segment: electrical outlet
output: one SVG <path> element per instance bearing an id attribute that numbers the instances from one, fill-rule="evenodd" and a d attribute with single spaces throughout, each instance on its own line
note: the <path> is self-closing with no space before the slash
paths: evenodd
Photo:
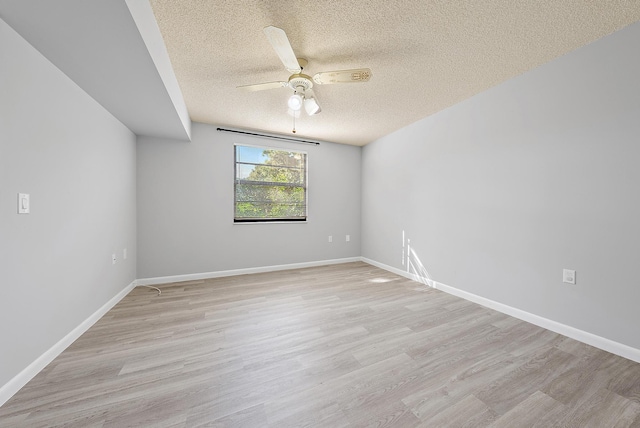
<path id="1" fill-rule="evenodd" d="M 331 243 L 332 243 L 332 237 L 330 234 L 328 237 L 328 242 Z"/>
<path id="2" fill-rule="evenodd" d="M 576 274 L 575 270 L 563 269 L 563 283 L 575 284 L 576 282 Z"/>
<path id="3" fill-rule="evenodd" d="M 350 242 L 350 235 L 346 235 L 346 240 L 345 238 L 346 242 Z"/>

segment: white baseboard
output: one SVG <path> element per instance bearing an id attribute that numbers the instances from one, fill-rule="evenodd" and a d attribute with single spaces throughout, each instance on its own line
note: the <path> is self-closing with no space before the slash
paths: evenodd
<path id="1" fill-rule="evenodd" d="M 123 298 L 137 285 L 135 280 L 126 287 L 85 320 L 49 349 L 4 385 L 0 389 L 0 407 L 7 401 L 26 384 L 86 331 Z"/>
<path id="2" fill-rule="evenodd" d="M 210 272 L 159 277 L 138 279 L 136 284 L 140 286 L 147 285 L 154 285 L 172 283 L 176 282 L 191 281 L 223 277 L 285 270 L 296 269 L 353 262 L 362 261 L 361 257 L 346 258 L 309 262 L 297 263 L 282 265 L 276 265 L 253 268 L 248 268 Z"/>
<path id="3" fill-rule="evenodd" d="M 448 285 L 401 270 L 363 257 L 361 260 L 369 264 L 421 283 L 426 284 L 432 287 L 450 294 L 514 317 L 587 344 L 606 351 L 640 363 L 640 350 L 588 332 L 524 311 L 453 287 Z"/>

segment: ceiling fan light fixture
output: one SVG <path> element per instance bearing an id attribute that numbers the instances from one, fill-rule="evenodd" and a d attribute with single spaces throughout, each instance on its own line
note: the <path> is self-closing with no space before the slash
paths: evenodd
<path id="1" fill-rule="evenodd" d="M 238 86 L 239 89 L 247 91 L 259 91 L 284 87 L 288 87 L 294 91 L 287 102 L 289 112 L 294 118 L 294 134 L 295 132 L 295 121 L 304 106 L 305 112 L 310 116 L 320 113 L 322 109 L 313 92 L 314 82 L 318 85 L 341 83 L 364 82 L 369 81 L 372 75 L 370 69 L 366 68 L 331 71 L 317 73 L 312 76 L 302 73 L 308 63 L 307 59 L 296 57 L 285 31 L 275 26 L 268 26 L 262 30 L 282 63 L 291 74 L 287 81 L 277 81 Z"/>
<path id="2" fill-rule="evenodd" d="M 307 114 L 311 116 L 318 113 L 322 110 L 321 109 L 314 97 L 305 97 L 304 102 L 304 107 Z"/>
<path id="3" fill-rule="evenodd" d="M 288 102 L 288 106 L 291 110 L 295 111 L 299 111 L 302 107 L 303 103 L 303 97 L 297 93 L 295 93 L 289 98 Z"/>

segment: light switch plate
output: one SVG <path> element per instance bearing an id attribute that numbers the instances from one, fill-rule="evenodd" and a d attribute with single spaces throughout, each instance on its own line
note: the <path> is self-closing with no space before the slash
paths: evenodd
<path id="1" fill-rule="evenodd" d="M 19 193 L 18 196 L 18 213 L 21 214 L 26 214 L 30 213 L 30 196 L 29 194 Z"/>

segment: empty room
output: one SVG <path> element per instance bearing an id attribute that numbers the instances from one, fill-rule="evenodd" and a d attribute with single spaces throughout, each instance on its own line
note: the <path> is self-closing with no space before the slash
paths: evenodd
<path id="1" fill-rule="evenodd" d="M 368 2 L 175 0 L 0 0 L 0 427 L 597 427 L 640 427 L 640 283 L 635 272 L 640 255 L 640 4 L 636 1 L 375 1 Z"/>

